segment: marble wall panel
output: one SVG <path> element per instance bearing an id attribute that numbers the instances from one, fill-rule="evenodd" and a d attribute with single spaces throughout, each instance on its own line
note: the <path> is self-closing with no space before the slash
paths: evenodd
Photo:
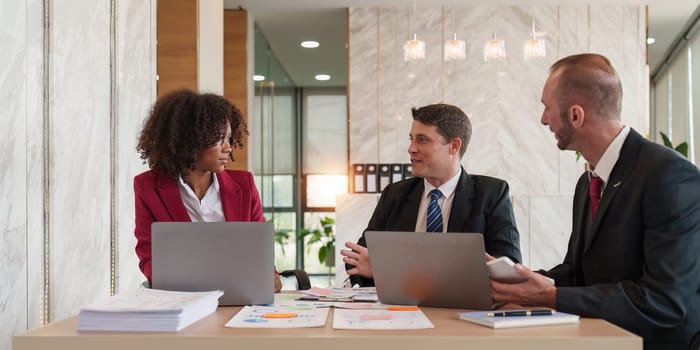
<path id="1" fill-rule="evenodd" d="M 155 26 L 156 0 L 147 1 L 135 0 L 119 0 L 117 4 L 117 83 L 118 95 L 116 152 L 117 158 L 115 175 L 116 179 L 117 239 L 118 248 L 117 253 L 117 290 L 126 290 L 134 287 L 145 279 L 138 267 L 138 260 L 134 251 L 136 240 L 134 236 L 134 204 L 133 177 L 147 168 L 135 150 L 138 136 L 144 121 L 148 115 L 151 103 L 155 100 L 155 70 L 151 63 L 156 61 L 153 51 L 155 44 L 155 33 L 151 33 L 151 29 Z"/>
<path id="2" fill-rule="evenodd" d="M 379 133 L 380 141 L 378 149 L 379 153 L 378 158 L 378 163 L 404 163 L 408 161 L 407 149 L 408 145 L 408 137 L 412 120 L 411 113 L 412 102 L 405 100 L 404 92 L 407 84 L 411 84 L 413 73 L 408 69 L 412 64 L 403 60 L 403 45 L 409 37 L 408 9 L 402 8 L 391 8 L 389 9 L 380 9 L 379 24 L 379 33 L 380 67 L 378 75 L 380 84 L 381 97 L 379 101 Z"/>
<path id="3" fill-rule="evenodd" d="M 446 86 L 445 101 L 459 106 L 470 115 L 473 128 L 472 139 L 463 163 L 470 172 L 490 175 L 505 179 L 510 182 L 512 194 L 518 195 L 554 191 L 556 184 L 552 179 L 556 171 L 557 154 L 551 149 L 546 129 L 539 124 L 541 85 L 544 81 L 548 64 L 542 60 L 524 61 L 522 54 L 522 44 L 527 37 L 533 16 L 544 30 L 553 26 L 552 16 L 553 8 L 548 7 L 535 10 L 516 7 L 476 7 L 456 10 L 458 38 L 461 35 L 467 43 L 466 61 L 445 63 Z M 498 27 L 497 36 L 506 41 L 507 57 L 501 61 L 483 61 L 483 45 Z M 444 36 L 449 36 L 451 28 L 447 24 Z M 551 47 L 552 43 L 548 40 L 547 46 Z"/>
<path id="4" fill-rule="evenodd" d="M 382 9 L 379 23 L 380 41 L 379 86 L 380 96 L 380 126 L 379 161 L 386 163 L 402 163 L 407 161 L 408 136 L 412 122 L 411 108 L 441 102 L 443 98 L 443 82 L 441 78 L 442 45 L 441 26 L 442 11 L 438 8 L 412 10 L 407 8 Z M 403 60 L 403 46 L 406 40 L 412 37 L 413 33 L 417 33 L 417 38 L 425 42 L 426 48 L 426 58 L 422 60 L 408 61 Z"/>
<path id="5" fill-rule="evenodd" d="M 520 237 L 520 247 L 522 258 L 522 264 L 529 267 L 530 259 L 530 197 L 526 196 L 512 196 L 511 198 L 517 226 Z"/>
<path id="6" fill-rule="evenodd" d="M 26 189 L 27 201 L 26 211 L 27 227 L 27 295 L 27 328 L 31 329 L 39 326 L 41 322 L 41 306 L 44 267 L 43 263 L 44 203 L 44 182 L 43 129 L 44 107 L 43 94 L 43 47 L 43 27 L 42 0 L 28 0 L 26 10 L 27 21 L 26 44 L 27 49 L 26 70 L 26 85 L 27 89 L 26 110 L 26 154 L 27 166 L 26 173 L 27 185 Z"/>
<path id="7" fill-rule="evenodd" d="M 351 242 L 355 243 L 359 239 L 366 227 L 379 199 L 379 194 L 350 194 L 346 195 L 337 195 L 336 218 L 336 262 L 335 281 L 336 285 L 341 286 L 347 277 L 339 250 L 344 248 L 345 242 Z"/>
<path id="8" fill-rule="evenodd" d="M 639 22 L 645 18 L 639 12 L 637 6 L 605 6 L 605 7 L 590 7 L 590 51 L 606 55 L 611 61 L 622 81 L 624 94 L 622 113 L 622 121 L 639 131 L 642 135 L 646 135 L 648 122 L 647 107 L 639 104 L 639 99 L 633 98 L 639 95 L 641 81 L 649 79 L 641 61 L 645 57 L 644 44 L 645 37 L 639 26 Z M 643 101 L 649 101 L 645 97 Z"/>
<path id="9" fill-rule="evenodd" d="M 574 54 L 589 52 L 591 34 L 588 27 L 588 6 L 582 6 L 573 7 L 565 6 L 559 6 L 557 9 L 557 27 L 559 30 L 548 31 L 555 40 L 553 55 L 554 60 L 550 64 L 563 57 Z M 585 159 L 580 158 L 577 162 L 575 152 L 571 151 L 560 151 L 556 145 L 556 140 L 553 134 L 547 129 L 547 139 L 551 141 L 551 148 L 557 155 L 558 162 L 557 167 L 558 171 L 557 178 L 558 185 L 555 193 L 572 194 L 579 176 L 584 171 Z"/>
<path id="10" fill-rule="evenodd" d="M 351 8 L 349 12 L 348 22 L 349 42 L 349 50 L 353 53 L 349 55 L 349 74 L 348 83 L 349 115 L 352 116 L 349 121 L 350 149 L 350 163 L 364 163 L 377 162 L 379 141 L 378 130 L 378 100 L 379 96 L 378 85 L 378 52 L 377 25 L 379 13 L 377 9 Z"/>
<path id="11" fill-rule="evenodd" d="M 62 319 L 78 312 L 80 307 L 98 297 L 109 295 L 110 263 L 110 73 L 109 67 L 110 19 L 110 1 L 89 2 L 69 1 L 53 7 L 51 15 L 50 116 L 49 134 L 51 151 L 50 192 L 49 208 L 50 214 L 51 258 L 51 320 Z"/>
<path id="12" fill-rule="evenodd" d="M 567 249 L 569 238 L 571 233 L 572 217 L 571 208 L 573 196 L 568 195 L 534 196 L 530 198 L 530 269 L 548 269 L 562 262 Z"/>
<path id="13" fill-rule="evenodd" d="M 556 40 L 556 49 L 554 57 L 558 59 L 569 55 L 582 53 L 590 51 L 590 45 L 591 35 L 588 22 L 589 14 L 588 16 L 589 8 L 586 6 L 557 6 L 557 29 L 550 33 Z"/>
<path id="14" fill-rule="evenodd" d="M 27 33 L 27 15 L 25 7 L 15 5 L 10 1 L 0 1 L 0 52 L 4 52 L 0 57 L 0 103 L 3 107 L 0 111 L 0 174 L 0 221 L 0 277 L 2 287 L 0 293 L 0 349 L 11 349 L 11 336 L 24 330 L 27 324 L 27 271 L 28 259 L 27 250 L 26 197 L 25 193 L 27 182 L 26 178 L 27 160 L 25 156 L 27 136 L 26 122 L 27 114 L 27 50 L 25 44 Z"/>

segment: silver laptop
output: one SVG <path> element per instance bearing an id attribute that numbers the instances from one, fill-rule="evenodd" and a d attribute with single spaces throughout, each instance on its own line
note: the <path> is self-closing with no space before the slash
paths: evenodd
<path id="1" fill-rule="evenodd" d="M 153 222 L 152 227 L 152 288 L 183 291 L 205 291 L 221 289 L 225 294 L 219 299 L 219 305 L 242 305 L 269 304 L 274 302 L 274 233 L 273 222 Z"/>
<path id="2" fill-rule="evenodd" d="M 378 297 L 382 303 L 485 310 L 494 308 L 501 305 L 494 305 L 490 296 L 490 287 L 487 267 L 485 261 L 483 237 L 477 233 L 427 233 L 411 232 L 367 231 L 365 235 Z"/>

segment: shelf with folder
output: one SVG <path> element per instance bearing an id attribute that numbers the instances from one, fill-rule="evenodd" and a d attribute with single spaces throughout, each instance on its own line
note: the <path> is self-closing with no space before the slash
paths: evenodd
<path id="1" fill-rule="evenodd" d="M 352 193 L 380 193 L 389 184 L 398 182 L 408 178 L 412 177 L 411 164 L 393 163 L 355 163 L 351 165 L 352 189 Z"/>

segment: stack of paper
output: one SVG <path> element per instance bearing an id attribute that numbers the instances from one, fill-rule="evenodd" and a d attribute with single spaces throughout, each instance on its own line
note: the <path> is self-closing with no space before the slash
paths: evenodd
<path id="1" fill-rule="evenodd" d="M 174 332 L 182 329 L 215 311 L 218 305 L 218 299 L 224 293 L 220 291 L 200 292 L 177 292 L 142 288 L 117 294 L 105 300 L 81 309 L 77 329 L 83 331 L 155 331 Z"/>

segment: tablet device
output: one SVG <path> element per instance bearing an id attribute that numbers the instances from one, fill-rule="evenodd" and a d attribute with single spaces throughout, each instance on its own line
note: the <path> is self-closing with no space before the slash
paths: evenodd
<path id="1" fill-rule="evenodd" d="M 489 277 L 494 280 L 499 282 L 510 283 L 518 283 L 526 281 L 527 279 L 519 274 L 514 267 L 515 263 L 506 256 L 503 256 L 487 262 L 487 266 L 489 271 Z"/>

